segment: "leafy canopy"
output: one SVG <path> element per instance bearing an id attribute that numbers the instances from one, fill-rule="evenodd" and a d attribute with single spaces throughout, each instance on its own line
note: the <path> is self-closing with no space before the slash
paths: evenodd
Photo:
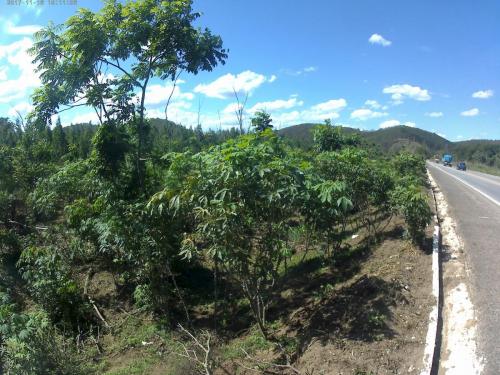
<path id="1" fill-rule="evenodd" d="M 63 25 L 50 25 L 35 34 L 36 41 L 31 50 L 38 70 L 41 74 L 42 87 L 36 90 L 33 96 L 35 119 L 44 123 L 49 122 L 51 115 L 76 106 L 88 105 L 94 108 L 101 121 L 124 121 L 138 115 L 143 119 L 146 90 L 149 80 L 154 77 L 175 79 L 182 70 L 196 75 L 199 71 L 210 71 L 219 63 L 224 63 L 227 56 L 220 37 L 212 34 L 210 30 L 195 28 L 192 24 L 201 14 L 192 11 L 191 0 L 141 0 L 122 3 L 115 0 L 107 0 L 101 10 L 95 12 L 82 8 Z"/>

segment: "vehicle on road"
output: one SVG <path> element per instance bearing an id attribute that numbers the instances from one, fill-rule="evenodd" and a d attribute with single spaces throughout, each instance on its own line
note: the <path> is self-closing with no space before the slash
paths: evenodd
<path id="1" fill-rule="evenodd" d="M 444 166 L 452 166 L 452 162 L 453 158 L 452 155 L 448 154 L 444 154 L 442 160 Z"/>
<path id="2" fill-rule="evenodd" d="M 457 170 L 461 170 L 466 171 L 467 167 L 466 168 L 466 163 L 464 162 L 459 162 L 457 165 Z"/>

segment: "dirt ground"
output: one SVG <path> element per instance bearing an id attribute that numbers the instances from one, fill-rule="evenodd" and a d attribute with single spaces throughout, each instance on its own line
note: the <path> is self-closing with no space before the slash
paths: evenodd
<path id="1" fill-rule="evenodd" d="M 382 242 L 372 250 L 362 250 L 344 261 L 340 261 L 333 267 L 323 267 L 306 283 L 303 276 L 291 281 L 289 288 L 280 294 L 283 299 L 280 303 L 284 326 L 281 333 L 297 342 L 298 358 L 293 364 L 294 370 L 269 367 L 271 373 L 284 374 L 293 373 L 308 374 L 351 375 L 418 374 L 423 363 L 423 355 L 428 323 L 428 318 L 433 300 L 431 296 L 432 274 L 432 262 L 431 251 L 432 227 L 428 231 L 426 244 L 423 249 L 415 246 L 403 238 L 402 219 L 393 219 L 386 229 Z M 221 374 L 252 374 L 257 372 L 226 365 Z M 363 233 L 350 242 L 351 249 L 362 248 Z M 254 356 L 258 360 L 270 362 L 270 353 L 262 352 Z M 257 369 L 255 365 L 247 361 L 246 366 Z"/>
<path id="2" fill-rule="evenodd" d="M 430 295 L 432 278 L 431 256 L 409 244 L 408 242 L 396 237 L 386 239 L 362 264 L 358 274 L 337 287 L 335 292 L 318 306 L 310 305 L 304 309 L 296 320 L 299 331 L 309 331 L 307 347 L 297 366 L 301 370 L 316 374 L 417 374 L 421 368 L 428 323 L 428 317 L 433 301 Z"/>

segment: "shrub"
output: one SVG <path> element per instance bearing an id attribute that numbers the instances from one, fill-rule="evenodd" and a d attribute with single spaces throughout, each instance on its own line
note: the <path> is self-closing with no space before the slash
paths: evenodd
<path id="1" fill-rule="evenodd" d="M 1 337 L 0 360 L 0 373 L 22 375 L 75 375 L 87 373 L 80 365 L 74 352 L 70 350 L 70 346 L 51 324 L 47 314 L 42 310 L 37 310 L 26 313 L 18 313 L 15 306 L 10 300 L 7 294 L 0 292 L 0 333 Z"/>
<path id="2" fill-rule="evenodd" d="M 22 276 L 35 300 L 45 308 L 54 322 L 61 322 L 64 326 L 69 325 L 69 328 L 75 329 L 79 326 L 83 326 L 83 322 L 89 310 L 87 303 L 83 300 L 76 282 L 72 279 L 69 267 L 65 262 L 60 251 L 53 247 L 36 247 L 32 246 L 27 248 L 23 251 L 17 264 Z"/>
<path id="3" fill-rule="evenodd" d="M 391 199 L 394 209 L 401 213 L 404 217 L 408 228 L 408 232 L 410 236 L 415 243 L 421 244 L 424 238 L 426 226 L 431 222 L 432 214 L 428 202 L 427 197 L 420 187 L 413 185 L 406 186 L 400 185 L 393 191 Z"/>

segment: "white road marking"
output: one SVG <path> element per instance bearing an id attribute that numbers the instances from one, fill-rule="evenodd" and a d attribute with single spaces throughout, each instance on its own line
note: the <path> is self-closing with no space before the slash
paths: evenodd
<path id="1" fill-rule="evenodd" d="M 460 178 L 450 173 L 439 167 L 435 167 L 444 173 L 456 179 L 461 182 L 465 185 L 479 193 L 492 202 L 497 205 L 500 206 L 500 201 L 499 201 L 477 188 Z"/>
<path id="2" fill-rule="evenodd" d="M 455 230 L 456 224 L 448 213 L 448 207 L 442 191 L 436 191 L 435 196 L 439 215 L 441 221 L 442 244 L 446 247 L 453 261 L 443 264 L 442 272 L 443 282 L 443 300 L 442 313 L 443 325 L 442 330 L 443 338 L 441 350 L 440 367 L 439 373 L 450 375 L 480 375 L 484 367 L 484 359 L 478 354 L 477 335 L 477 320 L 474 306 L 470 297 L 467 284 L 468 276 L 465 262 L 460 252 L 462 246 L 461 241 Z M 436 188 L 436 183 L 430 174 L 431 185 Z"/>

